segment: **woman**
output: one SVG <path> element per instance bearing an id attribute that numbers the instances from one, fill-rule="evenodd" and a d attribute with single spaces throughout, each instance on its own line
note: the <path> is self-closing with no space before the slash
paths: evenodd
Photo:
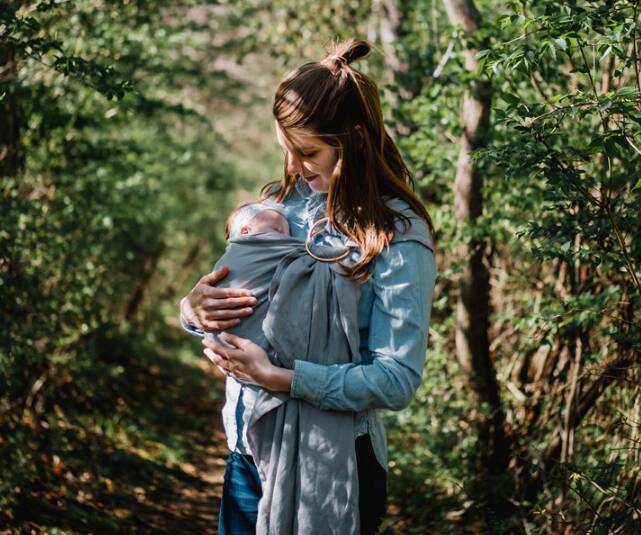
<path id="1" fill-rule="evenodd" d="M 420 382 L 425 355 L 436 270 L 431 235 L 433 228 L 429 215 L 414 193 L 412 177 L 384 126 L 376 83 L 349 64 L 369 54 L 368 42 L 352 39 L 335 45 L 323 61 L 308 63 L 288 75 L 278 87 L 273 106 L 277 139 L 286 153 L 284 178 L 263 188 L 264 195 L 286 206 L 292 236 L 304 237 L 319 214 L 328 217 L 334 228 L 359 248 L 361 259 L 349 266 L 351 277 L 360 287 L 358 310 L 362 362 L 325 366 L 297 359 L 293 370 L 273 366 L 264 351 L 251 341 L 223 332 L 219 336 L 229 346 L 203 339 L 205 355 L 225 374 L 275 392 L 285 392 L 325 410 L 352 411 L 356 414 L 355 448 L 358 466 L 360 533 L 375 533 L 386 511 L 386 435 L 376 409 L 400 410 L 409 404 Z M 221 509 L 220 533 L 252 533 L 255 528 L 257 504 L 261 494 L 260 480 L 248 451 L 243 428 L 251 402 L 242 386 L 227 399 L 225 425 L 231 449 L 226 472 Z M 214 285 L 228 273 L 225 268 L 204 277 L 181 302 L 182 325 L 192 330 L 226 331 L 252 312 L 253 299 L 250 292 L 218 289 Z M 426 223 L 424 239 L 413 241 L 394 240 L 410 224 L 406 217 L 388 206 L 389 199 L 402 200 Z"/>

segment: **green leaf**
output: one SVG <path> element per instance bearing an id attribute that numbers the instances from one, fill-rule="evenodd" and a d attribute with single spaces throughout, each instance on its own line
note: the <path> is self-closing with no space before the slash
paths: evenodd
<path id="1" fill-rule="evenodd" d="M 502 95 L 502 99 L 512 106 L 516 106 L 520 103 L 521 99 L 516 95 L 509 93 L 505 93 L 503 94 Z"/>

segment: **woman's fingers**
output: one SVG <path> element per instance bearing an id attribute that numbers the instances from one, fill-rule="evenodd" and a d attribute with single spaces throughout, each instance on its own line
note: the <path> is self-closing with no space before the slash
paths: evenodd
<path id="1" fill-rule="evenodd" d="M 233 356 L 232 353 L 235 349 L 226 347 L 214 339 L 202 338 L 202 344 L 216 353 L 220 355 L 223 359 L 229 360 Z"/>
<path id="2" fill-rule="evenodd" d="M 216 320 L 222 320 L 237 319 L 243 317 L 249 316 L 253 313 L 253 309 L 248 307 L 249 308 L 237 309 L 211 310 L 205 313 L 205 319 L 209 321 Z"/>
<path id="3" fill-rule="evenodd" d="M 214 293 L 215 293 L 214 297 L 219 298 L 249 297 L 254 297 L 252 291 L 244 289 L 220 288 L 216 288 Z"/>
<path id="4" fill-rule="evenodd" d="M 241 321 L 240 319 L 232 319 L 225 321 L 204 321 L 203 324 L 204 329 L 208 331 L 222 331 L 220 330 L 230 329 L 239 325 Z"/>
<path id="5" fill-rule="evenodd" d="M 229 376 L 235 379 L 243 380 L 247 380 L 250 378 L 245 374 L 239 370 L 238 365 L 234 362 L 226 358 L 221 354 L 207 347 L 203 351 L 207 357 L 225 376 Z"/>
<path id="6" fill-rule="evenodd" d="M 224 360 L 221 355 L 220 355 L 216 353 L 212 350 L 207 347 L 203 349 L 203 352 L 206 356 L 211 362 L 224 370 L 224 368 L 222 365 L 222 361 Z"/>
<path id="7" fill-rule="evenodd" d="M 231 309 L 243 307 L 252 307 L 257 304 L 257 299 L 252 296 L 246 296 L 244 297 L 212 298 L 205 299 L 202 305 L 205 310 L 218 309 Z"/>
<path id="8" fill-rule="evenodd" d="M 227 368 L 230 367 L 230 363 L 223 356 L 208 348 L 205 348 L 203 351 L 206 356 L 223 374 L 227 375 L 231 372 Z"/>
<path id="9" fill-rule="evenodd" d="M 241 348 L 245 346 L 250 340 L 246 339 L 230 333 L 225 332 L 221 332 L 219 336 L 225 342 L 232 345 L 237 348 Z"/>
<path id="10" fill-rule="evenodd" d="M 199 284 L 214 285 L 218 282 L 223 279 L 228 275 L 229 271 L 229 266 L 224 266 L 219 269 L 205 275 L 199 280 Z"/>
<path id="11" fill-rule="evenodd" d="M 214 287 L 205 284 L 199 283 L 199 289 L 204 299 L 209 299 L 213 298 L 216 299 L 253 297 L 253 293 L 249 290 L 241 289 L 224 288 Z"/>
<path id="12" fill-rule="evenodd" d="M 202 310 L 230 308 L 241 306 L 251 306 L 255 305 L 257 301 L 254 295 L 249 290 L 234 290 L 217 288 L 200 284 L 186 297 L 190 300 L 190 305 L 194 308 Z"/>

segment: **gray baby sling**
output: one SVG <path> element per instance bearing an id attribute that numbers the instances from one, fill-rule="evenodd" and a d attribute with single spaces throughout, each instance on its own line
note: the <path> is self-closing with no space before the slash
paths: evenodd
<path id="1" fill-rule="evenodd" d="M 251 453 L 261 478 L 263 494 L 258 506 L 257 535 L 270 535 L 319 533 L 342 535 L 359 534 L 358 479 L 355 449 L 355 412 L 323 410 L 303 400 L 259 388 L 247 432 Z M 238 237 L 230 242 L 226 252 L 216 266 L 229 265 L 231 274 L 223 281 L 224 286 L 251 289 L 258 298 L 254 313 L 229 332 L 250 339 L 265 349 L 275 364 L 292 370 L 296 359 L 327 365 L 360 362 L 358 319 L 359 288 L 347 277 L 339 263 L 318 260 L 308 254 L 304 240 L 272 233 Z M 388 205 L 411 218 L 411 226 L 405 233 L 401 222 L 394 241 L 415 240 L 431 247 L 426 223 L 414 215 L 402 201 L 390 201 Z"/>

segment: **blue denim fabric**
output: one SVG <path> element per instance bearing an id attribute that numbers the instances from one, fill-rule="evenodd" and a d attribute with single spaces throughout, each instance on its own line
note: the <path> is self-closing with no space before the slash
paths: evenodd
<path id="1" fill-rule="evenodd" d="M 218 528 L 218 535 L 255 535 L 258 509 L 258 501 L 262 495 L 260 477 L 253 460 L 249 457 L 236 452 L 230 451 L 228 456 L 223 486 Z"/>
<path id="2" fill-rule="evenodd" d="M 409 404 L 420 384 L 426 352 L 434 286 L 437 274 L 433 250 L 420 243 L 412 241 L 393 243 L 375 259 L 371 278 L 362 286 L 358 312 L 362 364 L 320 365 L 296 359 L 291 393 L 292 397 L 303 399 L 323 409 L 356 411 L 356 436 L 369 433 L 375 454 L 381 466 L 387 469 L 387 451 L 385 431 L 376 409 L 400 410 Z M 323 215 L 326 195 L 310 192 L 309 187 L 300 182 L 284 202 L 292 236 L 304 238 L 313 222 Z M 242 419 L 223 416 L 231 449 L 245 450 L 246 435 L 236 427 Z M 238 409 L 240 390 L 247 387 L 237 383 L 237 391 L 228 389 L 227 404 Z M 182 320 L 183 327 L 195 335 L 196 329 Z M 242 396 L 246 406 L 251 404 L 247 396 Z M 242 437 L 242 442 L 235 439 L 237 435 Z"/>

